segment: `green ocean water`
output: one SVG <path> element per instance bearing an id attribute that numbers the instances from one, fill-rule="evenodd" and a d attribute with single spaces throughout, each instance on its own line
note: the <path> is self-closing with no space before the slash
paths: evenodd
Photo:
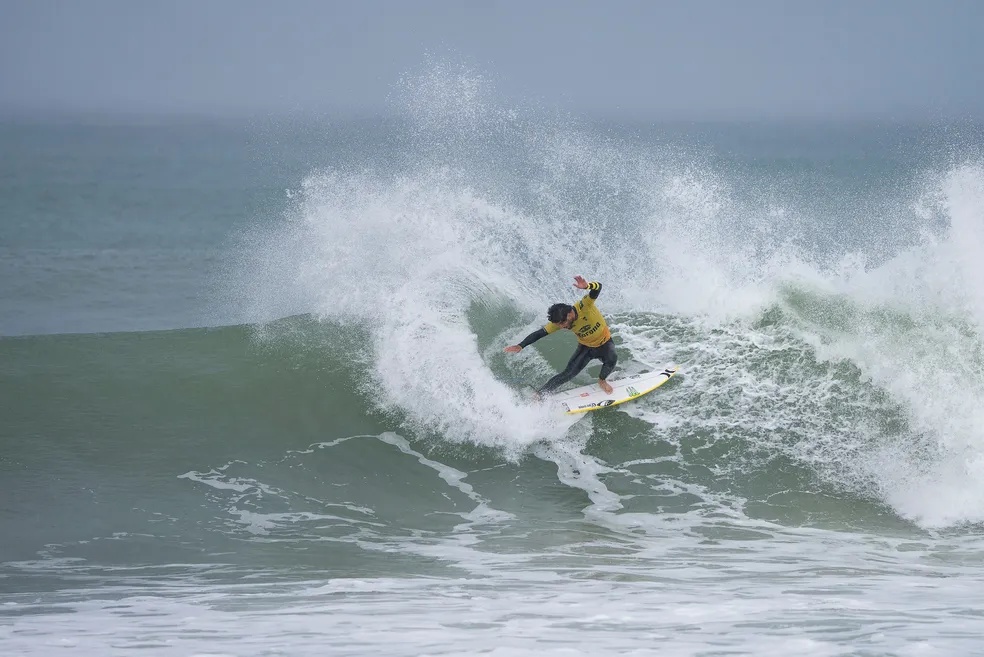
<path id="1" fill-rule="evenodd" d="M 465 113 L 451 100 L 427 97 L 396 118 L 218 121 L 10 117 L 0 131 L 0 421 L 0 652 L 41 656 L 60 646 L 81 654 L 645 654 L 657 641 L 663 654 L 976 654 L 981 543 L 984 296 L 978 291 L 984 247 L 984 179 L 980 126 L 874 124 L 654 124 L 588 121 L 479 107 Z M 571 422 L 530 401 L 527 391 L 564 366 L 574 341 L 557 335 L 514 357 L 501 352 L 540 324 L 549 303 L 576 299 L 575 274 L 605 283 L 599 305 L 610 320 L 623 374 L 679 363 L 682 374 L 640 401 Z M 596 362 L 576 382 L 593 380 Z"/>

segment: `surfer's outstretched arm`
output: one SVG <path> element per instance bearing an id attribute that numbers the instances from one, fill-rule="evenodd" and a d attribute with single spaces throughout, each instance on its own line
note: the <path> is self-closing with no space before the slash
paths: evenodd
<path id="1" fill-rule="evenodd" d="M 522 347 L 525 347 L 548 335 L 546 329 L 541 327 L 524 338 L 518 345 Z"/>
<path id="2" fill-rule="evenodd" d="M 504 351 L 511 353 L 516 353 L 548 334 L 545 328 L 541 328 L 527 335 L 519 344 L 506 347 Z"/>

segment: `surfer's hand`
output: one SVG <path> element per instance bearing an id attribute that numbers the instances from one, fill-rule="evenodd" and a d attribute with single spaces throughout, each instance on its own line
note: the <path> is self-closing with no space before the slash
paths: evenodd
<path id="1" fill-rule="evenodd" d="M 524 348 L 519 345 L 512 345 L 504 348 L 504 351 L 508 353 L 518 353 Z"/>
<path id="2" fill-rule="evenodd" d="M 588 282 L 581 276 L 579 275 L 574 277 L 575 282 L 574 286 L 580 289 L 588 289 Z"/>

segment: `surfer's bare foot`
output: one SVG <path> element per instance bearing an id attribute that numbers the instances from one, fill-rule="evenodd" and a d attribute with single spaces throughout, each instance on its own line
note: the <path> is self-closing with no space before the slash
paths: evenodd
<path id="1" fill-rule="evenodd" d="M 605 394 L 612 394 L 613 388 L 607 381 L 603 379 L 599 379 L 599 384 L 602 389 L 607 393 Z"/>

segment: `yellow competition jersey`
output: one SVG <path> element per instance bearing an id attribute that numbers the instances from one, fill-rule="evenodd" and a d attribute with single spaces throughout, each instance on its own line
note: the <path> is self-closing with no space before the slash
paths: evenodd
<path id="1" fill-rule="evenodd" d="M 572 324 L 570 330 L 574 332 L 579 343 L 588 347 L 600 347 L 612 337 L 605 319 L 595 304 L 595 300 L 591 299 L 589 295 L 585 295 L 575 306 L 577 317 Z M 562 329 L 560 325 L 549 322 L 543 327 L 548 334 L 555 332 Z"/>

